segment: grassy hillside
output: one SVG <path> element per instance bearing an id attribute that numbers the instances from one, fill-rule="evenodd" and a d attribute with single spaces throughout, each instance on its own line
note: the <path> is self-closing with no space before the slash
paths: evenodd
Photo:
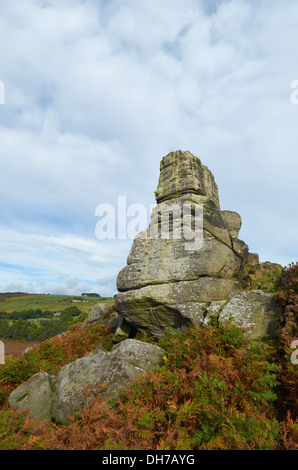
<path id="1" fill-rule="evenodd" d="M 64 332 L 74 322 L 86 318 L 90 309 L 97 303 L 110 303 L 115 300 L 111 298 L 77 296 L 40 294 L 27 294 L 19 295 L 18 293 L 15 295 L 0 294 L 0 338 L 8 340 L 33 341 L 39 342 Z"/>
<path id="2" fill-rule="evenodd" d="M 94 305 L 99 302 L 112 303 L 113 299 L 110 298 L 106 299 L 101 297 L 97 298 L 77 296 L 42 294 L 25 294 L 21 295 L 17 294 L 14 296 L 7 296 L 4 294 L 0 294 L 0 313 L 3 312 L 11 313 L 17 310 L 17 312 L 29 309 L 34 309 L 48 310 L 54 313 L 75 305 L 83 312 L 87 311 Z"/>

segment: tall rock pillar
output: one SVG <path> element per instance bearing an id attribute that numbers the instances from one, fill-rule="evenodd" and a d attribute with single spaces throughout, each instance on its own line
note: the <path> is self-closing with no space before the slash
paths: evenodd
<path id="1" fill-rule="evenodd" d="M 221 211 L 217 187 L 212 173 L 199 159 L 188 151 L 178 151 L 168 153 L 161 161 L 159 182 L 155 195 L 157 204 L 152 211 L 150 225 L 147 230 L 139 233 L 135 238 L 127 260 L 127 266 L 120 271 L 117 281 L 118 294 L 116 298 L 115 308 L 126 324 L 136 330 L 159 338 L 167 327 L 179 330 L 191 324 L 200 324 L 207 323 L 212 315 L 220 319 L 220 315 L 230 300 L 244 291 L 243 279 L 249 277 L 248 270 L 249 262 L 261 269 L 257 255 L 250 254 L 247 246 L 238 236 L 241 225 L 241 216 L 233 211 Z"/>

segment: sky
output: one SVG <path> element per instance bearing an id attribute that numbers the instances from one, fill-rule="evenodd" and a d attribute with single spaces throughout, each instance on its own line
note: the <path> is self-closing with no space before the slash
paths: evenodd
<path id="1" fill-rule="evenodd" d="M 96 292 L 103 296 L 115 295 L 117 274 L 125 265 L 132 242 L 131 237 L 100 240 L 95 233 L 99 219 L 95 208 L 106 203 L 115 208 L 116 216 L 120 195 L 127 205 L 140 204 L 150 211 L 158 181 L 160 159 L 173 150 L 188 150 L 198 157 L 212 172 L 218 185 L 221 209 L 237 211 L 243 220 L 239 236 L 261 260 L 287 265 L 298 260 L 297 175 L 298 106 L 293 82 L 298 80 L 298 2 L 293 0 L 103 0 L 12 0 L 0 3 L 0 86 L 0 103 L 0 292 L 20 291 L 34 293 L 75 294 Z"/>

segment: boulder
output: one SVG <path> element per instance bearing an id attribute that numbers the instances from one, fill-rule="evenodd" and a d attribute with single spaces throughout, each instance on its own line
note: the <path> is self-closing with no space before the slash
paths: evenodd
<path id="1" fill-rule="evenodd" d="M 54 377 L 45 372 L 39 372 L 31 377 L 25 382 L 16 388 L 8 397 L 8 403 L 11 408 L 22 410 L 30 410 L 29 414 L 31 418 L 35 418 L 41 421 L 50 419 L 50 408 L 53 395 L 53 391 Z"/>
<path id="2" fill-rule="evenodd" d="M 149 371 L 158 365 L 160 361 L 161 356 L 166 352 L 161 348 L 159 346 L 133 339 L 127 339 L 114 347 L 110 354 L 110 364 L 114 362 L 115 363 L 119 361 L 125 361 L 145 371 Z"/>
<path id="3" fill-rule="evenodd" d="M 161 284 L 180 281 L 190 281 L 205 276 L 233 277 L 240 272 L 242 261 L 241 254 L 232 249 L 232 245 L 228 246 L 220 241 L 205 230 L 203 230 L 203 243 L 200 250 L 192 251 L 186 249 L 183 241 L 170 239 L 164 240 L 152 240 L 149 236 L 142 240 L 138 236 L 134 242 L 128 258 L 128 265 L 120 271 L 117 280 L 117 287 L 120 292 L 131 290 L 150 285 Z"/>
<path id="4" fill-rule="evenodd" d="M 119 317 L 115 311 L 113 305 L 105 303 L 98 303 L 89 310 L 87 318 L 84 321 L 82 325 L 82 329 L 94 325 L 99 325 L 108 323 L 112 323 L 118 320 Z"/>
<path id="5" fill-rule="evenodd" d="M 59 372 L 56 379 L 55 391 L 51 406 L 51 416 L 54 421 L 59 423 L 66 424 L 69 422 L 69 417 L 80 412 L 84 405 L 96 396 L 100 395 L 109 405 L 113 404 L 120 394 L 124 386 L 128 385 L 136 376 L 143 373 L 158 364 L 161 357 L 165 352 L 158 346 L 136 340 L 127 339 L 113 347 L 112 352 L 107 352 L 96 350 L 96 354 L 86 356 L 64 366 Z"/>
<path id="6" fill-rule="evenodd" d="M 102 377 L 108 355 L 109 354 L 99 350 L 95 355 L 83 357 L 62 367 L 59 372 L 56 378 L 55 393 L 51 405 L 51 418 L 58 423 L 67 424 L 68 420 L 68 416 L 72 414 L 76 411 L 80 411 L 90 396 L 93 390 L 103 384 Z M 91 393 L 89 389 L 91 387 Z"/>
<path id="7" fill-rule="evenodd" d="M 252 340 L 261 340 L 270 337 L 275 337 L 282 327 L 282 311 L 277 305 L 274 300 L 274 294 L 260 290 L 253 290 L 249 291 L 242 291 L 229 300 L 219 314 L 219 324 L 225 326 L 231 319 L 234 324 L 246 329 L 246 335 Z"/>

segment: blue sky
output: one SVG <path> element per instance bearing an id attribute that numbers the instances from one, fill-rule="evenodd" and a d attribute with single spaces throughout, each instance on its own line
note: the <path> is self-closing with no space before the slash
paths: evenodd
<path id="1" fill-rule="evenodd" d="M 243 219 L 240 236 L 260 258 L 285 265 L 297 259 L 298 247 L 297 190 L 297 152 L 298 106 L 291 102 L 291 82 L 298 79 L 298 4 L 296 0 L 228 0 L 224 1 L 196 0 L 59 0 L 11 0 L 0 4 L 0 79 L 5 85 L 5 104 L 0 105 L 1 172 L 0 177 L 0 291 L 14 291 L 77 294 L 91 290 L 107 296 L 116 293 L 116 276 L 125 264 L 132 240 L 98 240 L 95 235 L 96 218 L 95 211 L 98 204 L 107 203 L 117 207 L 117 196 L 126 195 L 128 205 L 139 202 L 147 207 L 154 203 L 154 191 L 157 185 L 161 158 L 174 149 L 190 150 L 212 171 L 219 188 L 221 208 L 238 211 Z"/>

